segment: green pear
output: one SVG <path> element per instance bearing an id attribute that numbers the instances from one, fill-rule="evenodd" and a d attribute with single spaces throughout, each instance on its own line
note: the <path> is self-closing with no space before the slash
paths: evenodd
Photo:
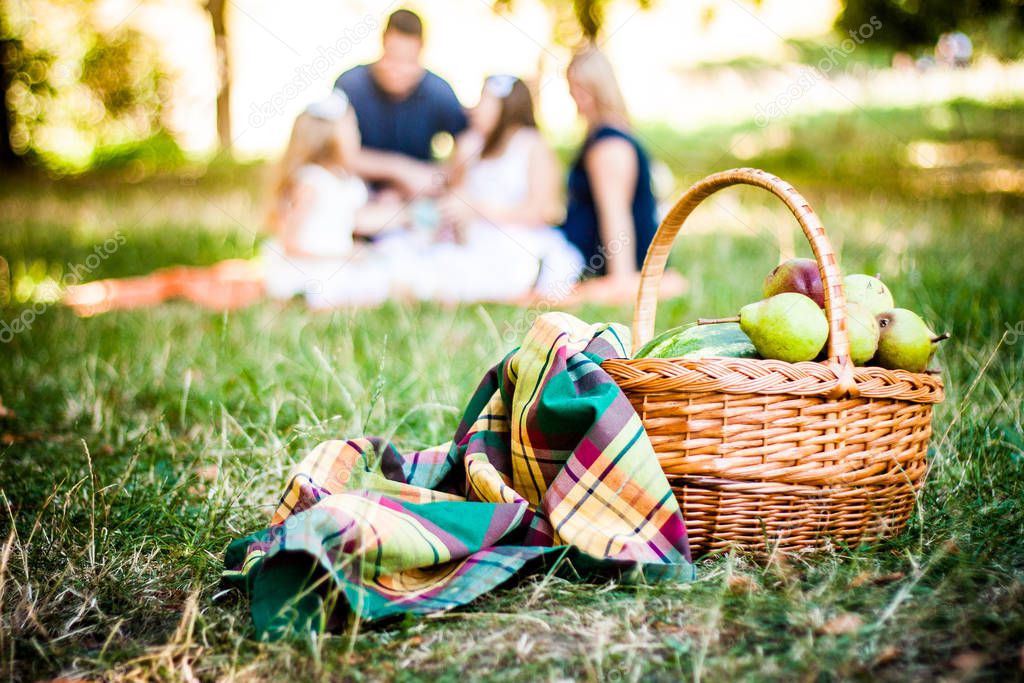
<path id="1" fill-rule="evenodd" d="M 852 274 L 844 277 L 843 282 L 845 295 L 847 303 L 860 303 L 867 307 L 872 314 L 877 316 L 894 308 L 894 302 L 891 292 L 878 278 L 863 274 Z"/>
<path id="2" fill-rule="evenodd" d="M 791 292 L 799 293 L 809 297 L 820 307 L 824 307 L 824 291 L 817 263 L 814 259 L 806 258 L 794 258 L 786 261 L 777 266 L 767 277 L 764 284 L 764 297 L 767 298 L 780 293 Z"/>
<path id="3" fill-rule="evenodd" d="M 822 309 L 811 299 L 803 294 L 789 292 L 776 295 L 743 307 L 739 316 L 741 329 L 750 339 L 757 351 L 762 357 L 791 362 L 811 361 L 815 358 L 826 342 L 828 335 L 828 324 Z"/>
<path id="4" fill-rule="evenodd" d="M 863 365 L 873 358 L 877 350 L 880 333 L 879 323 L 874 314 L 863 304 L 854 302 L 847 305 L 847 327 L 850 349 L 850 356 L 855 365 Z"/>
<path id="5" fill-rule="evenodd" d="M 872 363 L 888 369 L 900 369 L 920 373 L 926 370 L 937 347 L 937 343 L 949 335 L 937 336 L 917 314 L 907 309 L 897 308 L 883 313 L 877 317 L 880 333 L 877 352 Z"/>

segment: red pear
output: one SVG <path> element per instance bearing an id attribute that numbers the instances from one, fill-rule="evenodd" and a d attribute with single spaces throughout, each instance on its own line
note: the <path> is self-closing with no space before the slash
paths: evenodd
<path id="1" fill-rule="evenodd" d="M 812 299 L 820 307 L 824 307 L 824 294 L 822 282 L 816 261 L 808 258 L 794 258 L 786 261 L 777 266 L 767 277 L 764 284 L 764 297 L 768 298 L 777 294 L 791 292 L 802 294 Z"/>

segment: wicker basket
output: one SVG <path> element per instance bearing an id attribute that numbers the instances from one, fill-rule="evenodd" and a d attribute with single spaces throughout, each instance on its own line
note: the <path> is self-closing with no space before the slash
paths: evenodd
<path id="1" fill-rule="evenodd" d="M 943 400 L 943 385 L 936 376 L 872 367 L 855 367 L 849 358 L 845 303 L 838 262 L 821 223 L 809 205 L 789 184 L 759 169 L 735 169 L 710 176 L 695 184 L 673 207 L 656 233 L 643 266 L 633 324 L 634 349 L 651 339 L 654 327 L 658 285 L 676 234 L 695 207 L 714 192 L 738 183 L 764 188 L 781 199 L 797 219 L 811 245 L 824 283 L 826 312 L 830 331 L 827 361 L 794 363 L 733 358 L 608 360 L 603 365 L 634 404 L 681 505 L 695 556 L 734 547 L 757 553 L 819 549 L 831 543 L 854 545 L 894 535 L 905 526 L 927 472 L 926 453 L 931 431 L 932 405 Z"/>

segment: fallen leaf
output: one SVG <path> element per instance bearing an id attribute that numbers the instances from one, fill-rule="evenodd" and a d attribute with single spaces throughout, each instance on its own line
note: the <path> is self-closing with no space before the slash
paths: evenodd
<path id="1" fill-rule="evenodd" d="M 16 418 L 16 413 L 5 406 L 0 402 L 0 419 L 12 419 Z"/>
<path id="2" fill-rule="evenodd" d="M 45 435 L 40 432 L 13 433 L 5 432 L 0 437 L 0 444 L 4 445 L 8 445 L 25 442 L 42 440 Z"/>
<path id="3" fill-rule="evenodd" d="M 857 588 L 863 586 L 871 580 L 872 576 L 870 572 L 861 572 L 855 577 L 851 580 L 851 587 Z"/>
<path id="4" fill-rule="evenodd" d="M 901 571 L 895 571 L 881 575 L 875 578 L 874 583 L 878 585 L 886 584 L 902 580 L 907 575 Z"/>
<path id="5" fill-rule="evenodd" d="M 974 672 L 981 668 L 987 660 L 983 654 L 975 652 L 965 652 L 955 656 L 950 662 L 953 667 L 964 672 Z"/>
<path id="6" fill-rule="evenodd" d="M 863 572 L 857 575 L 851 582 L 851 587 L 860 587 L 866 584 L 879 585 L 885 585 L 905 578 L 905 573 L 901 571 L 896 571 L 883 574 L 875 575 L 869 572 Z"/>
<path id="7" fill-rule="evenodd" d="M 738 574 L 734 574 L 728 577 L 727 583 L 729 590 L 734 593 L 750 593 L 756 591 L 758 587 L 757 582 L 750 576 Z"/>
<path id="8" fill-rule="evenodd" d="M 834 617 L 826 622 L 818 629 L 820 633 L 831 635 L 839 635 L 853 633 L 860 629 L 863 624 L 863 619 L 858 615 L 851 613 L 843 613 Z"/>
<path id="9" fill-rule="evenodd" d="M 367 658 L 366 655 L 356 652 L 350 652 L 344 662 L 346 665 L 353 666 L 361 664 L 366 661 Z"/>
<path id="10" fill-rule="evenodd" d="M 874 666 L 882 666 L 896 660 L 901 654 L 901 650 L 895 646 L 889 645 L 882 649 L 882 651 L 874 658 Z"/>
<path id="11" fill-rule="evenodd" d="M 732 593 L 752 593 L 758 590 L 758 583 L 751 578 L 743 574 L 735 573 L 729 577 L 728 585 L 729 589 Z"/>

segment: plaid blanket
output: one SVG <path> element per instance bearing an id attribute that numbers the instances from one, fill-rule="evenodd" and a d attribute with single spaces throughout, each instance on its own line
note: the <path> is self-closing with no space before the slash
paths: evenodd
<path id="1" fill-rule="evenodd" d="M 687 580 L 694 577 L 683 518 L 637 414 L 600 364 L 603 359 L 628 356 L 628 330 L 616 324 L 588 325 L 565 313 L 548 313 L 536 319 L 523 344 L 488 372 L 473 395 L 451 443 L 403 455 L 391 444 L 371 437 L 319 444 L 296 468 L 268 528 L 230 543 L 223 580 L 249 593 L 256 631 L 270 636 L 340 627 L 346 618 L 378 619 L 395 615 L 445 610 L 464 604 L 514 577 L 532 571 L 572 572 L 579 577 L 613 575 L 624 581 Z"/>

